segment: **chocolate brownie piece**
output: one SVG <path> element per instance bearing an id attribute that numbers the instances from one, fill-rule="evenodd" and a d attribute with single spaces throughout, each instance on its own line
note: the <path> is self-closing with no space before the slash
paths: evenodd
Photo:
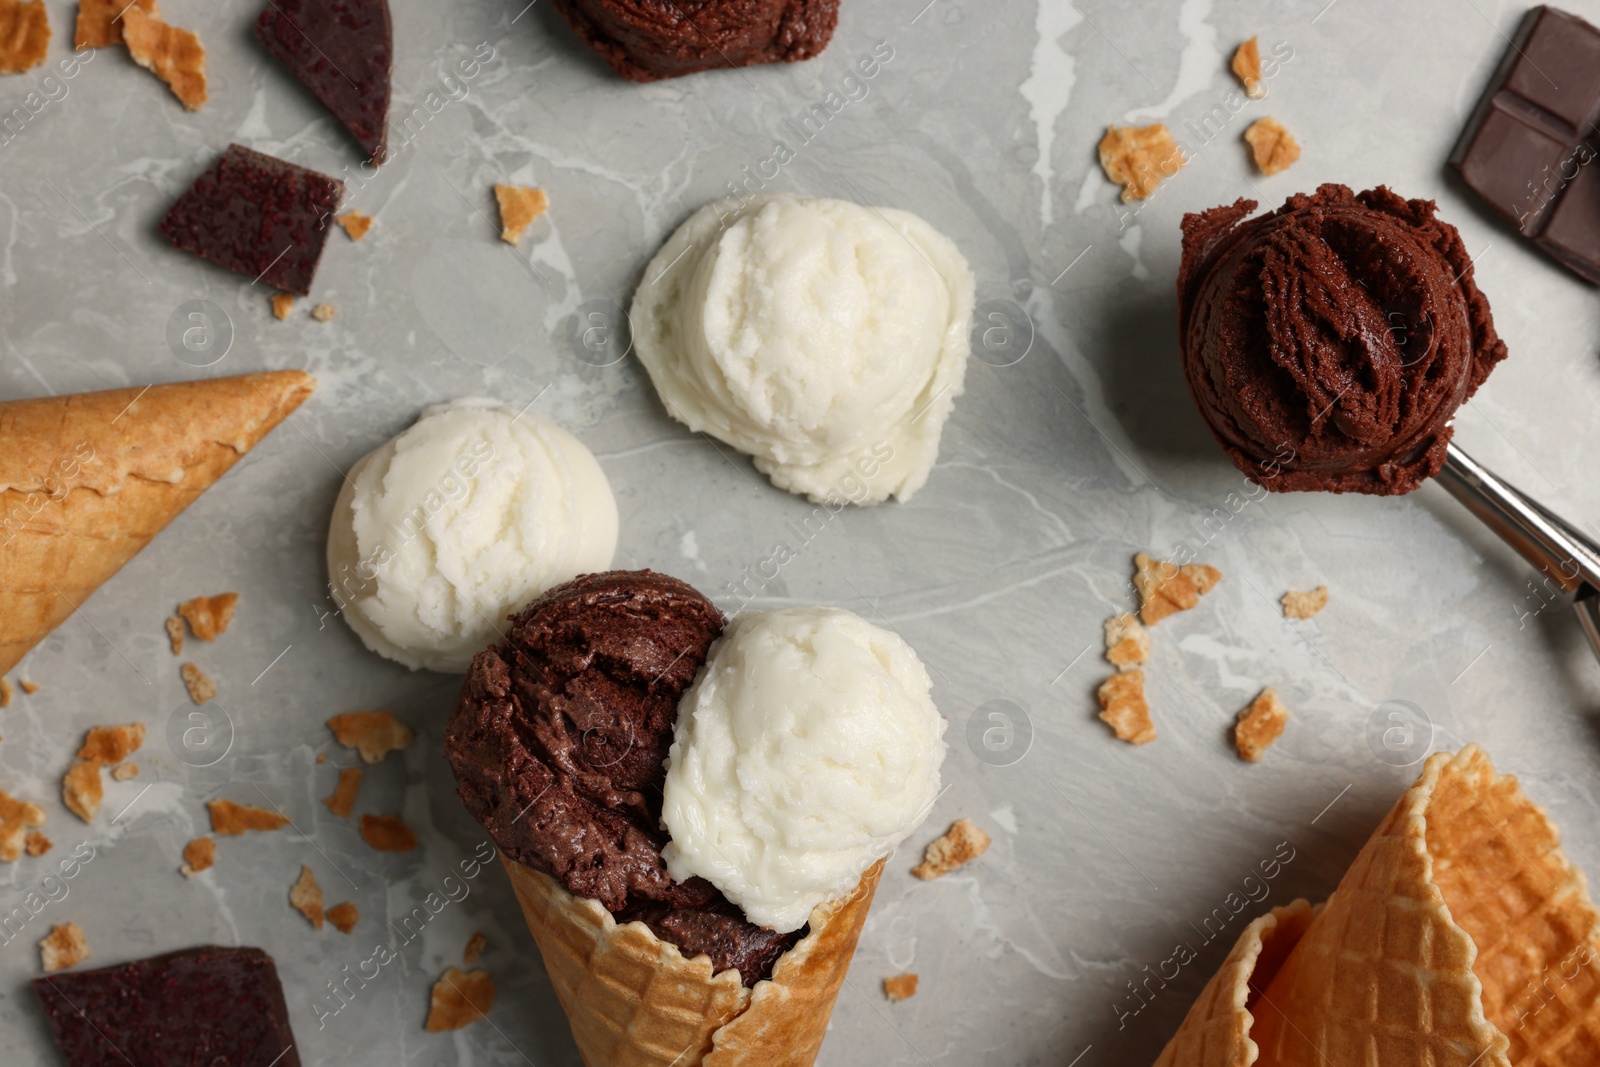
<path id="1" fill-rule="evenodd" d="M 173 245 L 219 265 L 296 294 L 307 295 L 343 192 L 343 182 L 233 143 L 212 167 L 200 175 L 165 215 L 159 227 Z"/>
<path id="2" fill-rule="evenodd" d="M 386 0 L 272 0 L 258 17 L 254 34 L 347 128 L 375 165 L 385 160 L 393 58 L 391 18 Z"/>
<path id="3" fill-rule="evenodd" d="M 46 975 L 31 982 L 59 1046 L 71 1067 L 196 1067 L 215 1064 L 244 1067 L 301 1067 L 273 959 L 258 948 L 201 946 L 96 970 Z"/>

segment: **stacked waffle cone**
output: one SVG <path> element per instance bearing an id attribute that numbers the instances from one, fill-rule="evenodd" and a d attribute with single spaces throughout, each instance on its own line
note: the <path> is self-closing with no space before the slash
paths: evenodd
<path id="1" fill-rule="evenodd" d="M 674 945 L 660 940 L 641 922 L 618 924 L 599 902 L 574 895 L 542 872 L 502 858 L 583 1057 L 588 1067 L 810 1067 L 817 1055 L 884 865 L 881 860 L 866 872 L 854 892 L 818 906 L 811 915 L 809 933 L 779 959 L 770 978 L 746 989 L 735 969 L 714 974 L 708 957 L 685 958 Z"/>
<path id="2" fill-rule="evenodd" d="M 302 372 L 290 371 L 0 403 L 0 585 L 0 675 L 8 671 L 292 411 L 311 393 L 315 381 Z"/>
<path id="3" fill-rule="evenodd" d="M 1483 751 L 1471 745 L 1456 755 L 1435 754 L 1365 846 L 1329 901 L 1314 912 L 1301 900 L 1252 922 L 1160 1057 L 1156 1067 L 1556 1067 L 1593 1067 L 1600 1062 L 1600 916 L 1588 895 L 1585 878 L 1559 851 L 1559 834 L 1544 811 L 1525 796 L 1513 776 L 1497 774 Z"/>

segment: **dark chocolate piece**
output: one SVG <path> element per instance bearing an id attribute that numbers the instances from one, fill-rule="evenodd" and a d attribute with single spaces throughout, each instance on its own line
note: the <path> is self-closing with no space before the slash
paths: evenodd
<path id="1" fill-rule="evenodd" d="M 236 1067 L 301 1067 L 282 990 L 272 958 L 258 948 L 202 946 L 110 967 L 48 975 L 31 981 L 67 1063 L 74 1067 L 191 1067 L 201 1064 L 225 1064 Z"/>
<path id="2" fill-rule="evenodd" d="M 271 0 L 258 18 L 254 34 L 347 128 L 375 165 L 385 161 L 393 52 L 391 18 L 386 0 Z"/>
<path id="3" fill-rule="evenodd" d="M 1593 164 L 1600 153 L 1600 30 L 1579 17 L 1542 5 L 1529 11 L 1449 160 L 1466 182 L 1525 236 L 1583 278 L 1600 285 L 1600 179 Z"/>
<path id="4" fill-rule="evenodd" d="M 201 174 L 165 215 L 159 227 L 176 247 L 279 289 L 307 296 L 343 191 L 343 182 L 235 144 L 209 169 Z"/>

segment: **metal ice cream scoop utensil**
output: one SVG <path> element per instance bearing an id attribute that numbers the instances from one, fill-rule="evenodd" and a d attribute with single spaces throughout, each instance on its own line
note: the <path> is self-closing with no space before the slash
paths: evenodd
<path id="1" fill-rule="evenodd" d="M 1448 445 L 1446 462 L 1435 479 L 1472 513 L 1539 570 L 1564 593 L 1572 595 L 1574 608 L 1593 651 L 1600 658 L 1600 545 L 1484 468 L 1453 443 Z"/>

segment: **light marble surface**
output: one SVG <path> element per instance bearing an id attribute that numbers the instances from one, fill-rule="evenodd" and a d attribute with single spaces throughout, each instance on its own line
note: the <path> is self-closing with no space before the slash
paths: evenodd
<path id="1" fill-rule="evenodd" d="M 458 680 L 400 669 L 365 652 L 325 600 L 322 539 L 342 471 L 433 402 L 471 393 L 532 405 L 571 428 L 597 453 L 616 488 L 623 522 L 617 565 L 671 571 L 736 606 L 731 584 L 766 558 L 810 507 L 768 485 L 746 461 L 669 421 L 634 361 L 594 367 L 568 337 L 580 304 L 627 300 L 645 262 L 674 225 L 787 143 L 795 153 L 771 187 L 909 208 L 957 240 L 979 277 L 979 301 L 1014 301 L 1035 327 L 1025 358 L 975 357 L 931 480 L 913 501 L 841 514 L 760 590 L 759 603 L 836 603 L 896 628 L 921 651 L 951 727 L 946 791 L 931 821 L 890 864 L 822 1055 L 825 1064 L 1138 1064 L 1155 1058 L 1247 915 L 1136 1014 L 1126 985 L 1154 969 L 1284 841 L 1294 852 L 1260 905 L 1324 896 L 1415 769 L 1392 767 L 1367 740 L 1387 701 L 1410 701 L 1434 723 L 1438 748 L 1479 740 L 1561 823 L 1572 858 L 1600 871 L 1600 673 L 1564 607 L 1534 612 L 1530 572 L 1432 486 L 1402 500 L 1278 495 L 1231 512 L 1228 495 L 1244 488 L 1193 412 L 1176 362 L 1173 284 L 1181 213 L 1248 196 L 1270 203 L 1328 180 L 1434 198 L 1462 229 L 1513 355 L 1459 418 L 1459 439 L 1484 462 L 1592 530 L 1600 507 L 1592 460 L 1600 398 L 1600 309 L 1593 292 L 1493 223 L 1442 165 L 1523 7 L 1494 0 L 1110 3 L 846 0 L 837 37 L 815 62 L 630 86 L 581 52 L 546 2 L 395 3 L 396 111 L 429 115 L 373 182 L 353 183 L 348 204 L 378 217 L 363 244 L 333 234 L 312 299 L 337 305 L 333 322 L 272 321 L 263 289 L 165 247 L 154 225 L 177 194 L 231 139 L 334 174 L 357 162 L 347 136 L 248 36 L 256 3 L 166 0 L 167 18 L 198 30 L 209 47 L 212 101 L 191 115 L 123 54 L 109 51 L 53 86 L 40 70 L 0 80 L 5 111 L 37 89 L 46 102 L 0 151 L 0 398 L 24 397 L 275 368 L 306 368 L 321 380 L 316 396 L 34 652 L 18 673 L 43 685 L 0 716 L 0 786 L 46 805 L 55 853 L 0 869 L 0 912 L 13 908 L 81 840 L 96 850 L 61 899 L 0 948 L 0 1020 L 9 1062 L 57 1062 L 27 983 L 39 970 L 34 943 L 51 922 L 78 921 L 102 964 L 208 941 L 261 945 L 277 956 L 305 1062 L 573 1066 L 579 1059 L 503 876 L 489 868 L 341 1012 L 322 1021 L 315 1004 L 483 839 L 456 799 L 437 745 Z M 1102 618 L 1129 605 L 1129 557 L 1183 542 L 1227 575 L 1199 609 L 1160 626 L 1148 675 L 1160 740 L 1139 750 L 1116 743 L 1093 716 Z M 228 589 L 242 593 L 237 622 L 221 641 L 191 651 L 219 681 L 233 746 L 214 767 L 189 767 L 165 737 L 190 711 L 161 624 L 178 599 Z M 401 812 L 423 841 L 411 855 L 377 855 L 319 802 L 349 757 L 321 725 L 333 712 L 389 706 L 419 731 L 418 744 L 367 773 L 360 810 Z M 1093 154 L 1106 122 L 1168 121 L 1196 158 L 1132 219 L 1123 219 Z M 133 719 L 152 725 L 137 781 L 109 784 L 104 814 L 86 827 L 59 805 L 57 784 L 85 727 Z M 452 1035 L 423 1032 L 429 986 L 479 929 L 500 997 L 489 1021 Z M 188 882 L 176 870 L 212 796 L 283 806 L 296 828 L 222 843 L 214 871 Z M 1226 57 L 1249 34 L 1294 49 L 1270 90 L 1206 143 L 1186 131 L 1232 92 Z M 224 308 L 235 335 L 225 358 L 198 372 L 176 359 L 165 338 L 174 309 L 199 298 Z M 1296 718 L 1262 765 L 1241 765 L 1226 739 L 1234 714 L 1264 683 L 1277 686 Z M 995 835 L 982 861 L 935 884 L 911 879 L 912 852 L 961 815 Z M 491 184 L 542 184 L 553 205 L 519 253 L 496 240 Z M 302 862 L 363 917 L 354 935 L 312 931 L 285 898 Z M 1279 116 L 1306 146 L 1287 175 L 1253 177 L 1238 134 L 1263 113 Z M 1029 727 L 1003 757 L 967 745 L 970 721 L 997 699 L 1024 709 Z M 1332 604 L 1311 623 L 1282 620 L 1278 595 L 1327 582 Z M 806 145 L 789 125 L 833 91 L 839 108 Z M 907 969 L 923 976 L 915 999 L 889 1005 L 878 981 Z M 440 78 L 490 48 L 494 57 L 447 102 Z M 880 41 L 894 54 L 872 80 L 847 80 Z M 74 6 L 46 0 L 63 59 Z M 1567 7 L 1600 20 L 1596 0 L 1568 0 Z"/>

